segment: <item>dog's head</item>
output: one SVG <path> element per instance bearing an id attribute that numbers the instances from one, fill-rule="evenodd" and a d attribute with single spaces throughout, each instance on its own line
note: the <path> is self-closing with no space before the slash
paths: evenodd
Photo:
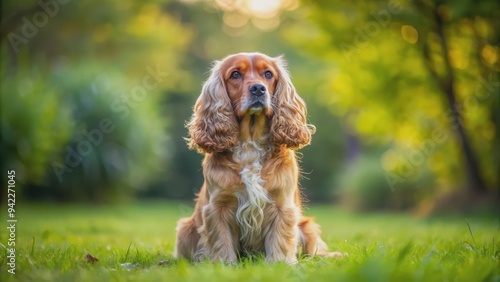
<path id="1" fill-rule="evenodd" d="M 188 140 L 190 148 L 196 148 L 205 153 L 220 152 L 236 146 L 239 142 L 240 124 L 244 117 L 248 115 L 265 116 L 268 121 L 262 126 L 269 126 L 269 131 L 272 144 L 279 146 L 283 145 L 291 149 L 297 149 L 310 143 L 310 139 L 315 130 L 314 126 L 307 124 L 305 103 L 296 92 L 286 68 L 283 57 L 272 58 L 260 53 L 239 53 L 215 62 L 210 77 L 205 83 L 194 108 L 194 113 L 188 125 L 190 136 Z"/>

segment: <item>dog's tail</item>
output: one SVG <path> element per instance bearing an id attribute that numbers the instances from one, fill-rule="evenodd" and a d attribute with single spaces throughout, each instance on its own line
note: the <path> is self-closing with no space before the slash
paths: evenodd
<path id="1" fill-rule="evenodd" d="M 193 216 L 185 218 L 182 218 L 178 221 L 176 229 L 177 233 L 176 243 L 174 253 L 174 258 L 181 258 L 192 259 L 194 255 L 197 251 L 197 247 L 200 237 Z"/>
<path id="2" fill-rule="evenodd" d="M 298 226 L 300 231 L 300 246 L 302 247 L 303 253 L 307 255 L 314 256 L 341 257 L 343 256 L 340 252 L 328 252 L 328 248 L 325 242 L 320 237 L 321 233 L 320 226 L 316 223 L 312 217 L 302 217 L 299 222 Z"/>

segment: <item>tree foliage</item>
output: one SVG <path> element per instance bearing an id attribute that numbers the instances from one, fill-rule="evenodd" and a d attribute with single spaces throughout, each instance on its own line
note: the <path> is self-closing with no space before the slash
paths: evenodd
<path id="1" fill-rule="evenodd" d="M 323 74 L 324 89 L 332 94 L 322 97 L 339 116 L 343 117 L 365 143 L 374 143 L 387 147 L 381 157 L 381 164 L 390 186 L 402 189 L 427 174 L 423 173 L 428 168 L 436 177 L 434 185 L 440 191 L 465 189 L 493 191 L 499 185 L 498 122 L 498 106 L 499 36 L 495 27 L 499 25 L 498 3 L 487 1 L 476 4 L 469 1 L 422 1 L 412 2 L 392 1 L 346 2 L 336 1 L 308 1 L 309 13 L 303 18 L 308 24 L 298 21 L 287 30 L 287 39 L 324 60 L 331 67 Z"/>
<path id="2" fill-rule="evenodd" d="M 318 129 L 310 146 L 302 149 L 303 191 L 309 199 L 326 201 L 337 199 L 367 208 L 407 208 L 430 202 L 451 191 L 499 192 L 499 118 L 498 72 L 500 68 L 499 5 L 496 1 L 367 1 L 285 0 L 264 2 L 230 0 L 224 1 L 168 0 L 85 2 L 47 0 L 37 3 L 26 1 L 3 3 L 1 35 L 2 59 L 2 166 L 18 168 L 27 196 L 103 200 L 134 195 L 146 197 L 192 198 L 202 183 L 201 156 L 187 148 L 183 138 L 187 134 L 184 126 L 213 61 L 232 53 L 258 51 L 274 56 L 285 54 L 295 86 L 308 105 L 310 120 Z M 82 140 L 91 144 L 92 151 L 72 168 L 71 150 L 85 149 Z"/>

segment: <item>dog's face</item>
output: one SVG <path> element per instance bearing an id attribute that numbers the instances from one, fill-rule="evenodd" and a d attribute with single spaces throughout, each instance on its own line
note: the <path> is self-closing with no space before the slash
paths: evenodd
<path id="1" fill-rule="evenodd" d="M 195 104 L 193 116 L 187 125 L 191 137 L 187 139 L 190 147 L 207 153 L 220 152 L 233 148 L 240 143 L 243 131 L 251 127 L 253 139 L 256 134 L 263 138 L 269 138 L 269 143 L 276 147 L 284 146 L 290 149 L 298 149 L 309 144 L 312 135 L 316 129 L 306 121 L 307 112 L 305 103 L 297 93 L 286 69 L 286 64 L 282 56 L 272 58 L 260 53 L 239 53 L 215 62 L 210 76 L 203 86 L 202 91 Z"/>
<path id="2" fill-rule="evenodd" d="M 231 101 L 234 111 L 240 119 L 247 114 L 253 114 L 257 115 L 264 114 L 267 116 L 271 116 L 273 112 L 271 104 L 271 96 L 275 94 L 277 81 L 279 74 L 274 61 L 270 58 L 262 54 L 237 54 L 227 58 L 222 62 L 220 71 L 226 87 L 228 95 Z"/>

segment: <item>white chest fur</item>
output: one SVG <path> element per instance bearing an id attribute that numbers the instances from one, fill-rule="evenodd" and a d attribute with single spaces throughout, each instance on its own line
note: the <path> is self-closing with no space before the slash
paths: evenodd
<path id="1" fill-rule="evenodd" d="M 264 184 L 261 174 L 262 166 L 262 160 L 267 152 L 257 143 L 252 141 L 248 141 L 233 149 L 234 154 L 233 159 L 243 167 L 240 175 L 245 186 L 245 190 L 237 193 L 238 203 L 238 208 L 236 214 L 236 218 L 240 228 L 240 239 L 249 242 L 255 242 L 261 235 L 262 225 L 264 218 L 264 208 L 266 204 L 271 202 L 267 192 L 263 186 Z"/>

